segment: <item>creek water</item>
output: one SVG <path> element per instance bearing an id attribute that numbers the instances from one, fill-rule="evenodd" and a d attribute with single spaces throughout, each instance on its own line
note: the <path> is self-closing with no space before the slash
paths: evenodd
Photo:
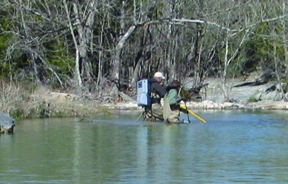
<path id="1" fill-rule="evenodd" d="M 288 120 L 287 111 L 198 111 L 196 112 L 206 119 L 208 123 L 202 123 L 190 115 L 191 124 L 169 125 L 159 122 L 149 123 L 138 120 L 139 112 L 123 112 L 112 115 L 100 115 L 96 117 L 81 119 L 74 118 L 64 119 L 55 118 L 51 119 L 43 119 L 21 120 L 17 124 L 13 135 L 0 135 L 0 183 L 144 183 L 220 183 L 288 183 Z M 188 118 L 184 114 L 181 118 Z"/>

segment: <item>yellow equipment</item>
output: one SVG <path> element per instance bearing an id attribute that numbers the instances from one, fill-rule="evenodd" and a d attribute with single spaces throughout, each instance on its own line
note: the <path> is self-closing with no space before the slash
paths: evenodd
<path id="1" fill-rule="evenodd" d="M 189 109 L 185 106 L 181 104 L 180 103 L 180 108 L 186 111 L 197 118 L 198 119 L 204 123 L 206 123 L 206 120 L 199 115 L 194 112 L 193 111 Z"/>

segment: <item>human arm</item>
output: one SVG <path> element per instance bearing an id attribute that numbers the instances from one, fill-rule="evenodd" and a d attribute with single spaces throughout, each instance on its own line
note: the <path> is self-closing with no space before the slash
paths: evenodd
<path id="1" fill-rule="evenodd" d="M 154 82 L 153 84 L 152 82 L 151 89 L 152 87 L 151 91 L 158 94 L 162 99 L 166 93 L 166 88 L 165 87 L 160 85 L 161 84 L 157 82 Z"/>
<path id="2" fill-rule="evenodd" d="M 184 101 L 184 100 L 183 98 L 178 96 L 178 91 L 176 89 L 172 89 L 168 92 L 167 96 L 169 99 L 170 105 L 174 104 L 178 104 L 182 101 Z"/>

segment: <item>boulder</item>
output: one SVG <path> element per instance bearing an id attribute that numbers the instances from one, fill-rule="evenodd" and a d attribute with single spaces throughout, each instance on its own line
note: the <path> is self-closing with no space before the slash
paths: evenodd
<path id="1" fill-rule="evenodd" d="M 282 100 L 285 94 L 282 94 L 282 90 L 281 89 L 282 87 L 285 92 L 286 90 L 286 84 L 282 83 L 284 84 L 274 84 L 271 86 L 267 88 L 268 87 L 264 87 L 260 89 L 255 93 L 254 98 L 255 101 L 263 101 L 267 100 L 280 101 Z"/>
<path id="2" fill-rule="evenodd" d="M 13 133 L 13 132 L 15 125 L 15 120 L 13 119 L 8 115 L 0 112 L 0 133 Z"/>

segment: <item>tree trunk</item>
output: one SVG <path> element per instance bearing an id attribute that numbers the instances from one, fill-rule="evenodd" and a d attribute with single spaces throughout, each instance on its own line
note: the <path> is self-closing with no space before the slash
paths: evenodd
<path id="1" fill-rule="evenodd" d="M 113 62 L 113 66 L 111 71 L 111 77 L 114 82 L 115 79 L 118 83 L 119 85 L 119 80 L 120 62 L 120 58 L 121 52 L 123 48 L 125 43 L 129 37 L 133 32 L 136 28 L 136 25 L 132 25 L 128 30 L 123 36 L 117 44 L 115 50 L 115 52 Z"/>
<path id="2" fill-rule="evenodd" d="M 66 0 L 63 0 L 63 4 L 64 4 L 68 20 L 70 30 L 73 40 L 76 52 L 75 53 L 76 57 L 75 58 L 75 77 L 77 81 L 78 86 L 81 87 L 83 83 L 83 79 L 89 79 L 91 78 L 92 68 L 90 63 L 88 62 L 87 57 L 87 50 L 89 47 L 93 49 L 94 48 L 90 46 L 93 45 L 93 40 L 92 27 L 94 23 L 95 10 L 94 5 L 95 7 L 95 1 L 90 1 L 87 6 L 87 8 L 88 12 L 79 12 L 79 9 L 81 5 L 77 2 L 76 1 L 72 1 L 73 13 L 74 18 L 75 16 L 75 23 L 72 22 L 71 18 L 69 17 L 71 16 L 69 10 L 68 5 Z M 74 24 L 77 26 L 77 29 L 78 34 L 77 38 L 74 33 Z M 81 14 L 84 17 L 80 17 Z"/>

